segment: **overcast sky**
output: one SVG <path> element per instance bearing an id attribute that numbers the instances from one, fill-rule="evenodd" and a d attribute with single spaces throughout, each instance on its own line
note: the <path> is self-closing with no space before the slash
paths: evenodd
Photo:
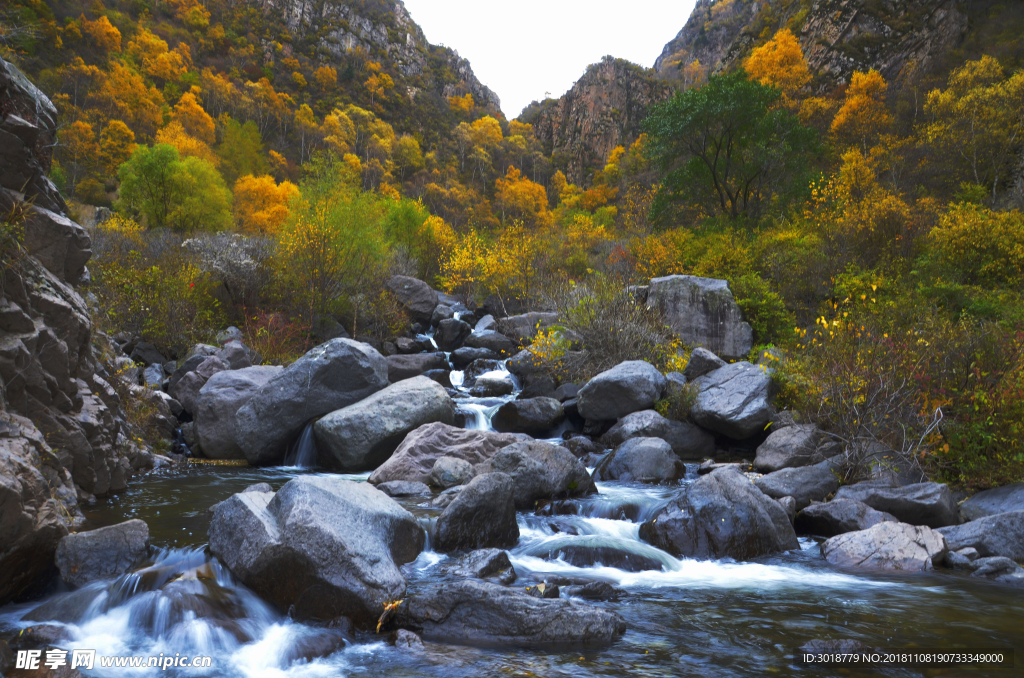
<path id="1" fill-rule="evenodd" d="M 499 96 L 504 114 L 513 120 L 530 101 L 543 99 L 546 92 L 557 98 L 567 91 L 583 74 L 587 66 L 610 54 L 651 68 L 663 48 L 682 28 L 691 12 L 696 0 L 519 0 L 515 2 L 496 2 L 492 0 L 403 0 L 413 19 L 421 26 L 429 42 L 453 48 L 470 61 L 477 78 Z"/>

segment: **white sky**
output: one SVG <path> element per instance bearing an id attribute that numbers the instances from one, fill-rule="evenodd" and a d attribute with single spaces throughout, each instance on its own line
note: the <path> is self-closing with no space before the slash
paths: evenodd
<path id="1" fill-rule="evenodd" d="M 608 54 L 648 67 L 652 66 L 666 44 L 682 29 L 694 6 L 696 0 L 518 0 L 514 2 L 496 2 L 492 0 L 404 0 L 405 5 L 430 42 L 450 47 L 469 60 L 478 79 L 499 95 L 506 118 L 513 119 L 533 100 L 542 100 L 547 92 L 555 99 L 566 92 L 583 74 L 587 66 Z"/>

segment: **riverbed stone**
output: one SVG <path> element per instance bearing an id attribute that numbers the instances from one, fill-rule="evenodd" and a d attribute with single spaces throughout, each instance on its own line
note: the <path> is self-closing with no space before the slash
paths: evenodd
<path id="1" fill-rule="evenodd" d="M 839 489 L 839 479 L 830 469 L 818 466 L 787 468 L 762 476 L 755 481 L 755 485 L 768 496 L 777 499 L 788 496 L 796 500 L 796 510 L 801 510 L 810 505 L 812 501 L 822 501 Z"/>
<path id="2" fill-rule="evenodd" d="M 508 357 L 514 354 L 517 349 L 517 345 L 510 339 L 504 335 L 496 331 L 490 330 L 474 331 L 464 342 L 464 346 L 470 348 L 487 349 L 497 354 L 502 357 Z"/>
<path id="3" fill-rule="evenodd" d="M 455 404 L 442 386 L 424 375 L 390 385 L 358 402 L 324 416 L 314 426 L 318 455 L 318 465 L 330 471 L 354 473 L 375 468 L 387 460 L 410 432 L 425 424 L 439 422 L 451 425 L 454 421 Z"/>
<path id="4" fill-rule="evenodd" d="M 635 437 L 622 443 L 597 466 L 594 475 L 601 480 L 617 480 L 656 484 L 674 482 L 685 476 L 685 466 L 668 443 L 660 438 L 646 437 Z"/>
<path id="5" fill-rule="evenodd" d="M 434 339 L 440 351 L 451 352 L 461 347 L 466 339 L 472 332 L 470 325 L 460 320 L 451 318 L 440 321 L 434 335 Z"/>
<path id="6" fill-rule="evenodd" d="M 876 510 L 861 502 L 851 499 L 836 499 L 830 502 L 811 504 L 796 514 L 795 527 L 798 533 L 826 537 L 830 537 L 849 532 L 865 530 L 881 522 L 898 522 L 896 518 L 890 514 Z"/>
<path id="7" fill-rule="evenodd" d="M 738 362 L 718 369 L 695 380 L 694 384 L 698 391 L 690 416 L 699 426 L 734 439 L 744 439 L 763 431 L 772 414 L 770 399 L 771 381 L 769 371 L 748 362 Z"/>
<path id="8" fill-rule="evenodd" d="M 729 364 L 711 351 L 703 347 L 697 347 L 692 352 L 683 373 L 684 377 L 691 382 L 702 376 Z"/>
<path id="9" fill-rule="evenodd" d="M 674 275 L 651 279 L 647 298 L 648 307 L 659 311 L 672 331 L 688 345 L 704 347 L 716 354 L 730 360 L 741 359 L 748 355 L 753 345 L 753 335 L 751 326 L 743 320 L 743 314 L 734 299 L 727 281 L 693 276 Z"/>
<path id="10" fill-rule="evenodd" d="M 449 365 L 444 353 L 438 352 L 434 353 L 404 354 L 391 355 L 386 358 L 388 380 L 393 384 L 422 375 L 428 371 L 439 369 L 447 370 Z"/>
<path id="11" fill-rule="evenodd" d="M 762 473 L 769 473 L 786 468 L 804 466 L 820 461 L 817 454 L 818 447 L 822 439 L 822 434 L 816 425 L 795 425 L 773 431 L 764 442 L 758 447 L 754 464 L 755 469 Z"/>
<path id="12" fill-rule="evenodd" d="M 433 313 L 439 302 L 438 294 L 423 281 L 407 276 L 396 275 L 391 277 L 387 282 L 387 288 L 393 293 L 412 321 L 417 322 L 430 323 Z"/>
<path id="13" fill-rule="evenodd" d="M 415 559 L 424 546 L 425 534 L 415 517 L 373 486 L 330 476 L 304 476 L 290 480 L 276 493 L 237 493 L 217 506 L 210 528 L 210 550 L 233 574 L 262 597 L 299 620 L 328 621 L 344 615 L 360 626 L 368 627 L 375 623 L 384 604 L 404 597 L 406 583 L 398 567 Z"/>
<path id="14" fill-rule="evenodd" d="M 545 330 L 558 322 L 558 314 L 551 312 L 529 312 L 523 314 L 505 317 L 497 321 L 497 330 L 517 343 L 529 343 L 536 335 L 539 330 Z"/>
<path id="15" fill-rule="evenodd" d="M 417 591 L 398 611 L 398 625 L 421 634 L 425 639 L 441 642 L 535 647 L 575 645 L 608 645 L 625 633 L 626 622 L 616 613 L 573 600 L 536 598 L 522 590 L 477 580 L 466 580 L 460 582 L 436 584 Z"/>
<path id="16" fill-rule="evenodd" d="M 480 377 L 475 379 L 472 387 L 469 392 L 472 397 L 482 398 L 499 397 L 512 394 L 515 389 L 515 386 L 511 379 L 500 377 Z"/>
<path id="17" fill-rule="evenodd" d="M 666 418 L 654 410 L 644 410 L 626 415 L 599 439 L 606 446 L 615 447 L 632 438 L 645 437 L 660 438 L 669 444 L 676 455 L 684 461 L 699 461 L 714 454 L 716 449 L 713 435 L 689 422 L 675 421 Z"/>
<path id="18" fill-rule="evenodd" d="M 947 485 L 932 482 L 918 483 L 901 487 L 892 485 L 885 481 L 878 482 L 863 482 L 842 487 L 836 494 L 836 499 L 845 498 L 860 501 L 878 510 L 889 513 L 904 523 L 938 528 L 957 524 L 959 520 L 957 506 Z"/>
<path id="19" fill-rule="evenodd" d="M 937 531 L 944 536 L 950 549 L 956 551 L 966 548 L 974 548 L 983 557 L 1006 557 L 1019 561 L 1024 561 L 1024 511 L 1013 511 L 985 517 L 960 525 L 939 528 Z"/>
<path id="20" fill-rule="evenodd" d="M 262 466 L 282 463 L 289 444 L 297 438 L 308 421 L 356 403 L 388 386 L 388 363 L 383 356 L 367 344 L 337 337 L 308 352 L 263 386 L 236 414 L 236 426 L 238 442 L 250 464 Z"/>
<path id="21" fill-rule="evenodd" d="M 467 484 L 477 474 L 474 470 L 474 466 L 464 459 L 450 456 L 442 456 L 436 460 L 432 468 L 427 481 L 428 485 L 444 490 L 454 487 Z"/>
<path id="22" fill-rule="evenodd" d="M 56 550 L 55 561 L 64 582 L 71 586 L 80 587 L 92 582 L 115 578 L 129 571 L 143 560 L 149 552 L 149 526 L 142 520 L 134 519 L 119 524 L 88 531 L 70 534 L 62 538 Z"/>
<path id="23" fill-rule="evenodd" d="M 516 442 L 500 450 L 486 461 L 474 467 L 477 474 L 500 472 L 508 475 L 513 479 L 515 507 L 519 510 L 532 510 L 538 501 L 544 499 L 553 499 L 590 494 L 597 491 L 593 481 L 585 466 L 573 454 L 563 447 L 542 441 Z"/>
<path id="24" fill-rule="evenodd" d="M 518 542 L 519 534 L 514 501 L 514 481 L 509 475 L 502 473 L 488 473 L 474 477 L 448 506 L 437 520 L 433 545 L 438 551 L 445 552 L 486 548 L 510 548 Z"/>
<path id="25" fill-rule="evenodd" d="M 494 578 L 506 585 L 513 583 L 518 578 L 506 551 L 494 548 L 471 551 L 454 562 L 444 566 L 443 571 L 447 574 L 458 577 L 484 579 Z"/>
<path id="26" fill-rule="evenodd" d="M 395 480 L 406 480 L 426 482 L 437 459 L 443 456 L 457 457 L 475 465 L 485 461 L 499 450 L 520 440 L 519 436 L 491 431 L 464 429 L 438 422 L 421 426 L 409 434 L 390 458 L 369 476 L 369 482 L 373 484 Z"/>
<path id="27" fill-rule="evenodd" d="M 971 521 L 1001 513 L 1024 511 L 1024 483 L 1017 483 L 980 492 L 965 501 L 960 507 L 961 514 L 965 520 Z"/>
<path id="28" fill-rule="evenodd" d="M 196 410 L 199 393 L 208 380 L 215 374 L 230 369 L 229 363 L 214 355 L 206 358 L 193 370 L 183 375 L 172 390 L 171 395 L 181 404 L 185 411 L 193 414 Z"/>
<path id="29" fill-rule="evenodd" d="M 430 325 L 436 327 L 444 320 L 454 318 L 455 313 L 451 306 L 439 303 L 431 314 Z"/>
<path id="30" fill-rule="evenodd" d="M 682 490 L 650 521 L 643 523 L 640 528 L 641 539 L 676 556 L 700 559 L 718 559 L 727 557 L 744 560 L 797 548 L 799 544 L 789 517 L 781 506 L 762 492 L 743 474 L 735 468 L 722 468 L 704 476 Z"/>
<path id="31" fill-rule="evenodd" d="M 661 396 L 665 386 L 665 377 L 654 367 L 645 361 L 626 361 L 596 376 L 580 389 L 577 398 L 578 413 L 587 420 L 596 421 L 614 421 L 634 412 L 650 409 Z"/>
<path id="32" fill-rule="evenodd" d="M 399 497 L 431 496 L 432 494 L 430 487 L 424 483 L 405 481 L 392 481 L 387 483 L 383 483 L 375 486 L 391 498 Z"/>
<path id="33" fill-rule="evenodd" d="M 983 577 L 1004 584 L 1020 587 L 1024 587 L 1024 568 L 1008 557 L 989 557 L 976 560 L 973 564 L 972 577 Z"/>
<path id="34" fill-rule="evenodd" d="M 236 428 L 236 417 L 238 410 L 254 396 L 257 391 L 282 372 L 283 368 L 278 366 L 260 366 L 219 372 L 210 377 L 199 391 L 193 413 L 195 435 L 205 456 L 212 459 L 246 459 L 245 453 L 238 443 Z"/>
<path id="35" fill-rule="evenodd" d="M 476 360 L 481 359 L 495 360 L 499 357 L 496 352 L 485 348 L 473 348 L 464 346 L 451 352 L 450 358 L 452 366 L 455 370 L 463 370 Z"/>
<path id="36" fill-rule="evenodd" d="M 929 571 L 942 562 L 948 549 L 944 537 L 938 532 L 926 526 L 917 526 L 899 522 L 881 522 L 865 530 L 850 532 L 833 537 L 823 543 L 821 549 L 823 555 L 828 562 L 839 567 L 888 571 Z"/>
<path id="37" fill-rule="evenodd" d="M 491 419 L 491 423 L 496 430 L 509 433 L 523 433 L 536 437 L 544 437 L 549 434 L 566 418 L 561 403 L 555 399 L 542 397 L 508 402 L 501 406 Z"/>

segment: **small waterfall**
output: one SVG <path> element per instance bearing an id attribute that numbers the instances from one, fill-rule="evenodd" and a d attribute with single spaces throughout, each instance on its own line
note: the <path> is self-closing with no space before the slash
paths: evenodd
<path id="1" fill-rule="evenodd" d="M 313 428 L 316 420 L 309 422 L 305 427 L 301 435 L 291 448 L 285 458 L 284 466 L 288 466 L 304 468 L 314 468 L 317 463 L 317 450 Z"/>

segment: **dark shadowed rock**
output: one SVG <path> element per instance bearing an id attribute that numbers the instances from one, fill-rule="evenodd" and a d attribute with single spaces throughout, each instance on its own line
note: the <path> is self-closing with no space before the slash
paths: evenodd
<path id="1" fill-rule="evenodd" d="M 454 403 L 443 387 L 427 377 L 420 376 L 393 384 L 354 404 L 326 415 L 317 422 L 314 429 L 320 466 L 331 471 L 356 472 L 375 468 L 387 460 L 410 432 L 428 423 L 441 422 L 449 425 L 454 423 Z"/>
<path id="2" fill-rule="evenodd" d="M 499 372 L 504 373 L 501 361 L 489 359 L 477 359 L 464 369 L 464 378 L 463 385 L 469 387 L 473 385 L 479 377 L 490 372 Z M 509 377 L 502 375 L 494 375 L 486 378 L 500 378 L 505 379 Z"/>
<path id="3" fill-rule="evenodd" d="M 502 449 L 485 462 L 474 467 L 477 474 L 500 472 L 511 476 L 514 484 L 514 500 L 517 510 L 532 510 L 538 500 L 578 496 L 596 492 L 596 488 L 584 465 L 565 448 L 541 441 L 529 442 L 518 442 Z"/>
<path id="4" fill-rule="evenodd" d="M 489 350 L 503 357 L 507 357 L 512 355 L 516 352 L 517 348 L 516 344 L 504 335 L 495 331 L 476 331 L 467 338 L 464 343 L 464 347 L 483 349 Z"/>
<path id="5" fill-rule="evenodd" d="M 599 464 L 595 470 L 594 476 L 601 480 L 616 480 L 649 483 L 668 483 L 677 481 L 685 475 L 685 466 L 668 443 L 659 438 L 638 437 L 629 439 L 620 445 Z"/>
<path id="6" fill-rule="evenodd" d="M 534 398 L 526 400 L 518 400 L 507 403 L 501 406 L 492 418 L 491 422 L 496 430 L 511 433 L 523 433 L 536 437 L 543 437 L 551 432 L 564 420 L 565 416 L 561 403 L 552 398 Z"/>
<path id="7" fill-rule="evenodd" d="M 426 538 L 416 518 L 373 486 L 328 476 L 303 476 L 287 482 L 276 495 L 252 492 L 234 495 L 217 507 L 210 529 L 210 549 L 241 581 L 282 610 L 289 610 L 296 619 L 330 620 L 345 615 L 362 627 L 375 623 L 384 603 L 404 597 L 405 583 L 398 566 L 416 559 Z"/>
<path id="8" fill-rule="evenodd" d="M 388 280 L 387 287 L 392 292 L 408 314 L 411 320 L 427 323 L 431 320 L 433 313 L 439 302 L 437 292 L 430 288 L 425 282 L 406 276 L 394 276 Z"/>
<path id="9" fill-rule="evenodd" d="M 443 351 L 450 352 L 461 347 L 465 340 L 472 333 L 472 328 L 467 323 L 451 318 L 440 322 L 434 335 L 434 339 L 439 349 Z"/>
<path id="10" fill-rule="evenodd" d="M 979 492 L 961 505 L 960 512 L 965 520 L 971 521 L 988 516 L 1009 512 L 1024 511 L 1024 483 L 1018 483 Z"/>
<path id="11" fill-rule="evenodd" d="M 217 372 L 200 388 L 193 413 L 195 434 L 205 456 L 212 459 L 246 459 L 245 454 L 238 443 L 236 429 L 236 417 L 238 410 L 272 379 L 281 373 L 284 368 L 276 366 L 261 366 Z"/>
<path id="12" fill-rule="evenodd" d="M 647 300 L 648 306 L 660 312 L 668 325 L 687 345 L 705 347 L 717 355 L 734 360 L 744 358 L 751 350 L 753 343 L 752 329 L 743 319 L 743 315 L 735 301 L 726 281 L 692 276 L 675 275 L 651 280 Z"/>
<path id="13" fill-rule="evenodd" d="M 503 473 L 490 473 L 474 477 L 448 506 L 436 522 L 434 546 L 438 551 L 446 552 L 487 548 L 510 548 L 518 542 L 519 533 L 513 496 L 514 490 L 513 478 Z"/>
<path id="14" fill-rule="evenodd" d="M 407 355 L 400 354 L 388 356 L 386 360 L 388 380 L 393 384 L 403 380 L 422 375 L 428 371 L 440 369 L 445 370 L 449 367 L 447 360 L 443 353 L 424 353 Z"/>
<path id="15" fill-rule="evenodd" d="M 558 314 L 549 312 L 531 312 L 523 314 L 505 317 L 497 321 L 497 330 L 517 343 L 530 342 L 539 330 L 546 329 L 558 322 Z"/>
<path id="16" fill-rule="evenodd" d="M 129 571 L 146 557 L 149 549 L 149 532 L 147 524 L 143 520 L 135 519 L 118 524 L 85 532 L 66 535 L 58 544 L 55 560 L 63 581 L 69 585 L 79 587 L 94 581 L 113 579 Z"/>
<path id="17" fill-rule="evenodd" d="M 928 527 L 896 522 L 881 522 L 866 530 L 845 533 L 831 538 L 822 544 L 822 555 L 832 564 L 841 567 L 874 570 L 913 571 L 927 571 L 943 561 L 947 550 L 946 542 L 942 535 Z"/>
<path id="18" fill-rule="evenodd" d="M 796 515 L 795 528 L 798 533 L 825 537 L 829 537 L 850 532 L 865 530 L 881 522 L 898 522 L 894 516 L 874 509 L 864 503 L 850 499 L 837 499 L 830 502 L 814 504 L 806 507 Z"/>
<path id="19" fill-rule="evenodd" d="M 676 556 L 703 559 L 717 559 L 727 557 L 743 560 L 797 548 L 798 542 L 790 520 L 781 506 L 758 489 L 739 471 L 727 467 L 704 476 L 678 493 L 669 504 L 656 515 L 654 520 L 641 524 L 640 538 Z"/>
<path id="20" fill-rule="evenodd" d="M 444 320 L 454 318 L 454 311 L 450 306 L 439 303 L 435 308 L 431 315 L 430 324 L 431 326 L 436 327 Z"/>
<path id="21" fill-rule="evenodd" d="M 503 584 L 507 585 L 513 583 L 517 577 L 516 573 L 509 559 L 507 552 L 499 549 L 492 548 L 472 551 L 449 565 L 444 566 L 443 571 L 447 574 L 458 577 L 483 579 L 496 578 Z"/>
<path id="22" fill-rule="evenodd" d="M 450 358 L 453 368 L 457 370 L 463 370 L 476 360 L 481 359 L 495 360 L 499 357 L 497 353 L 485 348 L 472 348 L 464 346 L 451 352 Z"/>
<path id="23" fill-rule="evenodd" d="M 499 377 L 478 377 L 475 381 L 469 392 L 472 397 L 483 398 L 504 396 L 513 393 L 515 386 L 511 379 Z"/>
<path id="24" fill-rule="evenodd" d="M 525 386 L 517 396 L 518 400 L 527 400 L 535 398 L 554 398 L 557 385 L 555 380 L 551 376 L 545 375 L 535 375 L 528 380 Z"/>
<path id="25" fill-rule="evenodd" d="M 450 378 L 450 370 L 444 369 L 433 369 L 425 372 L 423 376 L 430 379 L 436 383 L 447 389 L 453 388 Z"/>
<path id="26" fill-rule="evenodd" d="M 890 486 L 883 482 L 865 482 L 842 487 L 836 494 L 836 499 L 853 499 L 864 503 L 877 510 L 889 513 L 901 521 L 913 525 L 923 525 L 934 528 L 949 526 L 959 522 L 957 506 L 947 485 L 936 483 L 920 483 L 899 487 Z"/>
<path id="27" fill-rule="evenodd" d="M 390 497 L 404 497 L 425 496 L 430 497 L 432 493 L 428 485 L 419 482 L 403 481 L 390 481 L 392 482 L 382 483 L 375 487 Z"/>
<path id="28" fill-rule="evenodd" d="M 767 495 L 776 499 L 789 496 L 795 499 L 797 510 L 801 510 L 809 505 L 813 501 L 822 501 L 839 489 L 839 479 L 830 469 L 817 466 L 797 468 L 786 468 L 763 476 L 755 481 L 755 485 Z"/>
<path id="29" fill-rule="evenodd" d="M 784 468 L 804 466 L 821 461 L 817 454 L 818 447 L 822 438 L 822 434 L 816 425 L 796 425 L 773 431 L 758 448 L 754 464 L 755 469 L 763 473 L 770 473 Z"/>
<path id="30" fill-rule="evenodd" d="M 200 362 L 196 369 L 187 373 L 178 381 L 171 394 L 181 404 L 185 411 L 193 413 L 197 407 L 199 394 L 202 388 L 213 375 L 230 369 L 228 363 L 216 356 L 211 356 Z"/>
<path id="31" fill-rule="evenodd" d="M 698 378 L 727 365 L 727 363 L 712 352 L 702 347 L 694 348 L 683 374 L 687 380 L 692 382 Z"/>
<path id="32" fill-rule="evenodd" d="M 386 387 L 388 366 L 385 358 L 368 345 L 349 339 L 337 338 L 314 348 L 267 383 L 239 410 L 236 416 L 237 440 L 251 465 L 269 465 L 282 462 L 289 443 L 295 440 L 309 421 L 357 402 Z"/>
<path id="33" fill-rule="evenodd" d="M 552 397 L 553 397 L 561 402 L 577 398 L 579 390 L 579 385 L 572 383 L 565 383 L 557 387 Z"/>
<path id="34" fill-rule="evenodd" d="M 668 419 L 653 410 L 644 410 L 627 415 L 617 422 L 601 439 L 602 443 L 610 447 L 615 447 L 632 438 L 645 437 L 659 438 L 667 442 L 679 458 L 688 461 L 697 461 L 715 454 L 715 443 L 713 435 L 688 422 L 681 422 Z"/>
<path id="35" fill-rule="evenodd" d="M 490 644 L 533 647 L 549 645 L 608 645 L 626 631 L 625 621 L 615 613 L 570 600 L 535 598 L 522 590 L 480 581 L 468 580 L 462 582 L 438 584 L 415 594 L 399 610 L 398 625 L 419 632 L 425 639 L 451 643 Z"/>
<path id="36" fill-rule="evenodd" d="M 426 482 L 437 459 L 443 456 L 457 457 L 475 465 L 487 460 L 500 449 L 520 441 L 517 436 L 489 431 L 463 429 L 440 423 L 424 425 L 409 434 L 393 455 L 370 476 L 369 482 L 375 484 L 395 480 L 406 480 Z"/>
<path id="37" fill-rule="evenodd" d="M 698 393 L 691 411 L 691 418 L 700 426 L 735 439 L 743 439 L 763 431 L 773 412 L 769 402 L 771 383 L 769 373 L 761 367 L 745 362 L 738 362 L 721 368 L 693 381 Z"/>
<path id="38" fill-rule="evenodd" d="M 940 528 L 936 530 L 944 536 L 950 549 L 955 551 L 967 548 L 974 548 L 982 557 L 1005 557 L 1024 562 L 1024 511 L 1014 511 L 987 516 L 961 525 Z"/>
<path id="39" fill-rule="evenodd" d="M 577 404 L 580 415 L 588 420 L 597 421 L 617 420 L 631 413 L 651 408 L 661 396 L 665 386 L 665 377 L 650 364 L 644 361 L 627 361 L 599 374 L 579 390 Z"/>

